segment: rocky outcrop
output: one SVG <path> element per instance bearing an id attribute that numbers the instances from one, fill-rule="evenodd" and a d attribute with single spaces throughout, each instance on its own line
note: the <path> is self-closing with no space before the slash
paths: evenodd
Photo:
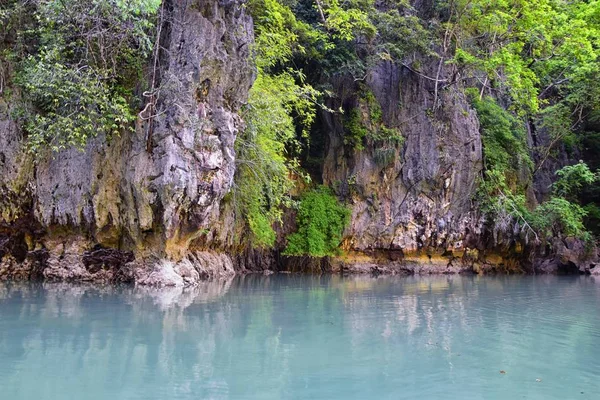
<path id="1" fill-rule="evenodd" d="M 338 195 L 348 201 L 352 210 L 351 222 L 345 233 L 344 249 L 352 255 L 333 259 L 334 270 L 351 272 L 396 273 L 524 273 L 588 273 L 599 261 L 597 249 L 573 238 L 555 238 L 545 245 L 532 243 L 521 235 L 522 227 L 510 217 L 500 221 L 487 221 L 476 200 L 477 181 L 481 178 L 483 169 L 482 144 L 479 122 L 464 93 L 459 72 L 451 66 L 444 66 L 437 75 L 438 59 L 418 59 L 419 69 L 384 61 L 372 68 L 363 81 L 347 76 L 333 78 L 333 88 L 337 96 L 327 105 L 332 109 L 343 109 L 345 114 L 321 112 L 320 119 L 322 133 L 328 135 L 322 177 L 324 183 L 336 189 Z M 523 170 L 519 178 L 527 189 L 527 199 L 532 205 L 545 201 L 556 169 L 573 162 L 564 157 L 545 161 L 532 179 L 529 172 Z M 347 116 L 357 111 L 364 128 L 371 131 L 362 142 L 363 148 L 352 144 L 352 123 Z M 401 133 L 403 141 L 382 140 L 379 123 L 373 120 L 375 107 L 380 108 L 382 127 Z M 545 139 L 543 130 L 534 133 L 530 126 L 528 139 L 532 149 Z"/>
<path id="2" fill-rule="evenodd" d="M 235 168 L 234 141 L 243 124 L 239 114 L 253 80 L 253 68 L 249 61 L 250 47 L 253 40 L 252 21 L 245 11 L 243 1 L 199 0 L 187 2 L 169 0 L 164 3 L 166 15 L 162 29 L 160 58 L 154 73 L 155 88 L 145 93 L 146 106 L 140 114 L 135 130 L 110 139 L 100 136 L 90 141 L 84 150 L 71 149 L 52 154 L 27 154 L 22 134 L 10 116 L 11 104 L 0 92 L 0 252 L 0 277 L 28 277 L 36 271 L 49 280 L 132 281 L 150 284 L 182 285 L 192 283 L 203 277 L 233 274 L 232 259 L 210 250 L 227 246 L 232 223 L 221 217 L 221 201 L 231 187 Z M 0 65 L 4 69 L 2 77 L 10 75 L 7 65 Z"/>
<path id="3" fill-rule="evenodd" d="M 552 274 L 585 273 L 592 273 L 600 263 L 600 261 L 596 252 L 597 250 L 593 245 L 571 237 L 563 239 L 555 238 L 551 243 L 552 251 L 547 254 L 540 254 L 534 261 L 535 270 L 541 273 Z"/>
<path id="4" fill-rule="evenodd" d="M 448 255 L 444 265 L 470 248 L 483 247 L 472 239 L 482 237 L 483 223 L 472 203 L 476 182 L 482 170 L 482 147 L 477 118 L 459 87 L 452 85 L 444 88 L 440 83 L 436 99 L 435 83 L 425 76 L 435 76 L 434 66 L 438 63 L 429 62 L 430 70 L 425 69 L 420 74 L 410 68 L 383 61 L 369 73 L 365 83 L 381 107 L 383 123 L 388 127 L 397 129 L 405 140 L 401 146 L 392 147 L 393 155 L 382 162 L 380 152 L 390 150 L 390 145 L 367 140 L 366 148 L 361 150 L 344 145 L 344 135 L 348 135 L 343 116 L 323 113 L 322 118 L 328 137 L 328 149 L 323 170 L 323 182 L 338 188 L 338 193 L 350 199 L 352 210 L 351 224 L 346 233 L 345 249 L 365 253 L 380 250 L 394 251 L 404 255 Z M 343 107 L 347 110 L 358 106 L 357 84 L 354 79 L 344 78 L 335 82 L 335 92 L 339 95 L 332 108 Z M 448 72 L 444 70 L 443 79 L 448 78 Z"/>
<path id="5" fill-rule="evenodd" d="M 587 256 L 581 242 L 564 239 L 551 243 L 553 251 L 532 258 L 526 244 L 519 242 L 519 228 L 506 223 L 501 230 L 486 223 L 473 199 L 483 166 L 478 118 L 465 97 L 459 73 L 452 65 L 440 65 L 438 58 L 416 57 L 405 64 L 380 61 L 362 80 L 342 75 L 326 78 L 336 96 L 326 105 L 333 110 L 344 109 L 345 114 L 322 111 L 315 125 L 323 145 L 324 160 L 318 167 L 323 182 L 332 188 L 352 209 L 351 223 L 344 233 L 345 256 L 321 259 L 280 256 L 285 234 L 294 227 L 292 212 L 279 227 L 278 251 L 234 248 L 235 222 L 224 198 L 232 187 L 235 168 L 234 142 L 243 124 L 240 114 L 254 76 L 250 58 L 254 32 L 243 0 L 165 0 L 159 57 L 147 70 L 153 84 L 139 97 L 144 101 L 134 130 L 109 139 L 101 135 L 89 141 L 84 151 L 75 149 L 35 155 L 25 151 L 23 134 L 11 117 L 18 90 L 0 92 L 0 279 L 23 280 L 41 278 L 51 281 L 133 282 L 144 285 L 181 287 L 197 285 L 202 279 L 231 277 L 237 272 L 303 271 L 318 272 L 416 274 L 447 273 L 524 272 L 553 273 L 575 271 L 599 273 L 598 258 Z M 401 135 L 401 140 L 367 137 L 362 148 L 348 144 L 350 110 L 359 110 L 362 118 L 374 116 L 364 112 L 363 90 L 369 91 L 381 112 L 377 124 Z M 554 165 L 549 161 L 537 172 L 528 194 L 533 198 L 546 196 Z M 412 4 L 425 20 L 434 7 L 429 0 Z M 5 88 L 11 73 L 10 64 L 0 63 L 0 88 Z M 548 138 L 530 128 L 529 139 L 531 147 Z"/>

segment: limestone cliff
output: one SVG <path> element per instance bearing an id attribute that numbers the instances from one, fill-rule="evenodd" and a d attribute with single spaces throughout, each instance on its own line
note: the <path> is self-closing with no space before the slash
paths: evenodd
<path id="1" fill-rule="evenodd" d="M 250 46 L 253 40 L 252 22 L 240 2 L 218 0 L 188 2 L 173 0 L 164 4 L 168 15 L 162 27 L 161 42 L 163 49 L 158 62 L 160 91 L 148 100 L 155 102 L 140 115 L 135 131 L 110 140 L 100 137 L 91 140 L 84 151 L 74 149 L 53 153 L 32 155 L 26 153 L 22 134 L 10 117 L 11 99 L 0 97 L 0 211 L 0 278 L 26 278 L 37 271 L 47 279 L 136 281 L 150 283 L 167 280 L 171 283 L 196 280 L 201 276 L 229 275 L 233 273 L 231 258 L 208 251 L 227 242 L 228 223 L 221 218 L 220 201 L 231 187 L 235 166 L 234 142 L 242 123 L 239 113 L 253 79 L 253 69 L 249 62 Z M 201 241 L 203 246 L 193 246 L 194 241 Z M 6 65 L 3 77 L 11 73 Z"/>
<path id="2" fill-rule="evenodd" d="M 323 133 L 327 135 L 326 155 L 322 173 L 324 183 L 337 189 L 339 195 L 348 200 L 352 210 L 351 223 L 345 233 L 345 255 L 333 259 L 329 269 L 351 272 L 397 273 L 528 272 L 588 271 L 597 265 L 598 258 L 594 251 L 585 251 L 583 243 L 572 238 L 551 240 L 551 250 L 535 248 L 521 235 L 520 226 L 514 221 L 506 225 L 486 217 L 476 199 L 477 185 L 483 174 L 482 138 L 477 114 L 470 105 L 460 84 L 446 85 L 442 82 L 461 82 L 460 72 L 450 66 L 441 68 L 438 85 L 431 77 L 437 74 L 438 59 L 420 59 L 421 69 L 417 71 L 408 66 L 390 62 L 382 62 L 370 70 L 363 84 L 350 77 L 336 79 L 333 83 L 336 96 L 329 105 L 332 109 L 359 110 L 365 106 L 360 93 L 365 90 L 373 94 L 376 106 L 381 108 L 383 126 L 396 129 L 404 139 L 398 144 L 369 139 L 364 149 L 348 146 L 345 139 L 350 133 L 348 118 L 343 115 L 324 112 L 321 116 Z M 564 156 L 562 160 L 552 159 L 553 166 L 537 172 L 533 179 L 524 171 L 520 179 L 529 187 L 527 195 L 530 203 L 542 202 L 548 194 L 556 169 L 573 162 Z M 362 113 L 362 120 L 373 118 L 369 113 Z M 544 140 L 542 130 L 536 140 Z"/>
<path id="3" fill-rule="evenodd" d="M 451 254 L 466 250 L 465 239 L 482 234 L 482 223 L 473 207 L 472 199 L 476 183 L 482 168 L 482 151 L 477 118 L 461 91 L 454 87 L 441 91 L 438 103 L 434 106 L 434 83 L 401 66 L 386 61 L 373 69 L 367 77 L 366 84 L 381 106 L 384 125 L 398 129 L 404 139 L 403 144 L 391 147 L 395 153 L 391 160 L 379 161 L 379 153 L 387 150 L 377 143 L 370 143 L 365 150 L 350 149 L 343 144 L 344 130 L 343 116 L 324 115 L 329 142 L 323 173 L 324 183 L 343 182 L 341 191 L 349 197 L 353 212 L 346 245 L 351 250 L 375 254 L 380 250 L 396 252 L 396 257 L 414 256 L 423 251 L 423 260 L 429 261 L 431 255 Z M 338 98 L 338 107 L 346 103 L 355 103 L 356 83 L 350 79 L 337 81 L 337 93 L 348 93 L 350 98 Z"/>
<path id="4" fill-rule="evenodd" d="M 513 225 L 499 229 L 485 219 L 473 198 L 483 169 L 482 142 L 478 118 L 466 98 L 458 71 L 429 56 L 418 56 L 418 71 L 407 64 L 382 61 L 370 68 L 362 81 L 341 73 L 321 78 L 334 94 L 326 100 L 328 110 L 320 112 L 311 134 L 323 140 L 322 161 L 313 177 L 324 182 L 353 210 L 342 246 L 346 255 L 330 259 L 298 259 L 281 257 L 285 234 L 294 229 L 293 212 L 286 213 L 279 227 L 278 247 L 273 251 L 252 250 L 233 242 L 238 231 L 225 197 L 232 187 L 235 171 L 234 141 L 244 126 L 241 114 L 256 72 L 251 59 L 254 39 L 253 24 L 243 0 L 166 0 L 160 34 L 161 51 L 150 69 L 151 88 L 138 96 L 144 101 L 134 130 L 109 139 L 100 136 L 90 140 L 83 151 L 75 149 L 39 154 L 27 154 L 24 135 L 12 117 L 19 90 L 10 87 L 11 64 L 0 62 L 0 279 L 35 279 L 114 282 L 132 282 L 151 285 L 193 285 L 203 278 L 229 276 L 244 270 L 266 270 L 437 273 L 501 271 L 556 272 L 561 265 L 590 271 L 598 260 L 582 257 L 581 242 L 569 240 L 554 242 L 551 254 L 530 251 Z M 379 124 L 398 133 L 397 141 L 368 138 L 363 148 L 349 145 L 349 111 L 356 110 L 368 119 L 363 92 L 371 93 L 381 113 Z M 539 172 L 528 194 L 532 203 L 544 198 L 555 167 Z M 416 10 L 432 10 L 431 1 L 413 3 Z M 530 141 L 542 140 L 530 132 Z"/>

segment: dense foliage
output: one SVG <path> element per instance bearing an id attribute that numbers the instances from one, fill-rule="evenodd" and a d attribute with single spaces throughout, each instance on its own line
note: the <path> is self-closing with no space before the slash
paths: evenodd
<path id="1" fill-rule="evenodd" d="M 542 240 L 552 235 L 588 236 L 583 223 L 596 204 L 584 201 L 577 192 L 583 181 L 588 188 L 597 183 L 596 174 L 583 163 L 559 170 L 552 195 L 538 204 L 531 197 L 532 181 L 543 165 L 559 151 L 570 151 L 580 145 L 582 126 L 599 115 L 600 73 L 600 9 L 598 1 L 525 0 L 438 0 L 432 9 L 414 9 L 407 0 L 251 0 L 248 6 L 255 20 L 258 78 L 251 95 L 246 135 L 237 150 L 252 169 L 240 170 L 238 183 L 247 203 L 245 207 L 250 227 L 260 246 L 273 244 L 275 235 L 269 227 L 280 217 L 282 205 L 293 205 L 288 195 L 298 175 L 304 176 L 298 155 L 311 139 L 310 126 L 321 99 L 331 95 L 327 86 L 322 86 L 323 78 L 333 75 L 350 75 L 357 82 L 356 103 L 343 114 L 345 144 L 357 151 L 371 151 L 377 164 L 386 167 L 396 158 L 403 139 L 400 130 L 384 125 L 379 103 L 367 86 L 361 83 L 372 66 L 384 60 L 393 61 L 434 82 L 435 110 L 439 93 L 450 85 L 465 84 L 472 87 L 467 91 L 480 120 L 484 152 L 484 169 L 478 195 L 482 208 L 498 228 L 509 230 L 515 220 L 526 239 Z M 437 74 L 428 77 L 418 69 L 424 56 L 438 60 Z M 539 130 L 551 138 L 532 149 L 527 141 L 527 130 Z M 454 79 L 440 76 L 443 67 L 449 70 Z M 271 110 L 275 118 L 268 120 L 269 113 L 259 110 Z M 311 100 L 298 106 L 300 99 Z"/>
<path id="2" fill-rule="evenodd" d="M 553 184 L 552 197 L 534 208 L 527 207 L 526 191 L 525 185 L 529 184 L 533 163 L 530 158 L 525 140 L 525 134 L 521 123 L 507 111 L 498 106 L 494 100 L 488 97 L 481 100 L 473 99 L 473 105 L 477 111 L 480 123 L 484 149 L 485 173 L 478 193 L 483 209 L 494 222 L 497 228 L 506 230 L 515 218 L 520 225 L 523 235 L 527 242 L 532 239 L 538 243 L 549 238 L 563 235 L 574 236 L 589 239 L 589 234 L 584 226 L 583 221 L 587 213 L 579 204 L 578 195 L 582 187 L 596 182 L 597 177 L 584 162 L 570 166 L 566 166 L 556 173 L 558 180 Z"/>
<path id="3" fill-rule="evenodd" d="M 287 237 L 288 244 L 284 254 L 293 255 L 308 255 L 316 257 L 320 257 L 338 254 L 343 231 L 349 221 L 350 211 L 345 207 L 341 205 L 329 189 L 322 186 L 304 194 L 299 205 L 296 219 L 299 231 Z"/>
<path id="4" fill-rule="evenodd" d="M 72 146 L 83 147 L 89 138 L 102 134 L 109 136 L 119 133 L 131 126 L 131 121 L 135 119 L 131 92 L 139 80 L 145 58 L 150 54 L 153 46 L 153 27 L 160 0 L 134 0 L 130 1 L 112 0 L 48 0 L 28 1 L 11 1 L 1 9 L 0 17 L 7 26 L 13 28 L 12 48 L 8 55 L 17 65 L 17 76 L 15 80 L 22 90 L 24 103 L 19 114 L 29 139 L 30 150 L 35 151 L 48 147 L 57 150 Z"/>
<path id="5" fill-rule="evenodd" d="M 532 167 L 532 162 L 528 151 L 523 123 L 501 107 L 489 96 L 482 99 L 474 98 L 472 102 L 477 113 L 481 128 L 482 140 L 484 144 L 484 157 L 486 164 L 486 169 L 490 171 L 501 171 L 507 173 L 507 178 L 514 182 L 518 181 L 518 174 L 522 172 L 529 173 Z"/>
<path id="6" fill-rule="evenodd" d="M 260 247 L 269 247 L 274 244 L 275 234 L 272 228 L 273 223 L 280 220 L 283 206 L 290 204 L 289 193 L 295 184 L 292 178 L 293 173 L 299 174 L 296 159 L 288 153 L 298 144 L 296 138 L 296 128 L 292 114 L 304 115 L 303 125 L 307 126 L 312 120 L 314 113 L 314 103 L 309 101 L 316 95 L 311 87 L 296 84 L 293 77 L 288 71 L 275 75 L 268 75 L 261 72 L 251 90 L 246 113 L 246 129 L 236 142 L 237 161 L 236 184 L 234 193 L 240 213 L 245 216 L 253 238 L 253 245 Z"/>
<path id="7" fill-rule="evenodd" d="M 247 128 L 235 144 L 238 162 L 234 195 L 237 212 L 244 216 L 252 238 L 253 245 L 259 247 L 272 247 L 276 239 L 273 224 L 281 219 L 282 209 L 293 205 L 290 193 L 298 180 L 307 182 L 311 179 L 299 168 L 298 156 L 309 139 L 308 131 L 314 119 L 317 107 L 324 107 L 319 100 L 323 93 L 307 82 L 305 73 L 294 64 L 293 60 L 311 58 L 323 60 L 325 54 L 335 51 L 337 43 L 351 41 L 359 34 L 369 36 L 374 34 L 374 28 L 365 13 L 354 7 L 342 7 L 337 0 L 320 1 L 314 4 L 315 8 L 306 10 L 319 12 L 319 23 L 311 23 L 311 18 L 298 19 L 289 4 L 275 0 L 250 0 L 247 5 L 254 19 L 256 38 L 254 50 L 257 78 L 251 90 L 245 117 Z M 291 6 L 302 7 L 301 2 L 296 2 Z"/>
<path id="8" fill-rule="evenodd" d="M 273 0 L 253 0 L 248 4 L 255 18 L 256 30 L 255 62 L 257 69 L 257 78 L 250 91 L 245 117 L 247 127 L 236 143 L 237 167 L 234 195 L 237 212 L 244 216 L 252 237 L 252 244 L 257 247 L 272 247 L 275 241 L 274 223 L 281 219 L 282 208 L 291 204 L 289 193 L 294 185 L 293 175 L 301 176 L 295 156 L 300 144 L 297 137 L 297 129 L 304 131 L 308 129 L 314 118 L 318 93 L 313 87 L 305 83 L 301 72 L 291 68 L 276 68 L 280 64 L 290 60 L 293 54 L 305 52 L 299 41 L 300 36 L 316 39 L 319 35 L 306 25 L 298 22 L 290 10 Z"/>
<path id="9" fill-rule="evenodd" d="M 482 185 L 483 201 L 495 222 L 507 225 L 514 218 L 519 222 L 527 240 L 532 235 L 539 241 L 552 236 L 571 235 L 589 238 L 589 233 L 583 223 L 588 211 L 580 206 L 582 201 L 575 192 L 584 184 L 592 185 L 597 181 L 596 176 L 584 162 L 558 170 L 552 196 L 537 206 L 532 206 L 524 191 L 531 183 L 531 174 L 537 174 L 545 162 L 557 152 L 569 151 L 578 146 L 586 120 L 593 119 L 599 110 L 600 42 L 599 2 L 595 1 L 568 2 L 552 0 L 525 1 L 508 0 L 499 2 L 475 1 L 449 1 L 445 6 L 450 18 L 444 26 L 451 36 L 454 53 L 451 60 L 463 74 L 470 74 L 477 83 L 477 89 L 471 93 L 481 124 L 486 168 Z M 550 137 L 546 144 L 529 149 L 524 140 L 524 128 L 527 124 L 531 130 L 539 130 Z M 495 102 L 494 98 L 505 102 L 513 116 Z M 536 164 L 531 163 L 530 153 L 535 156 Z"/>

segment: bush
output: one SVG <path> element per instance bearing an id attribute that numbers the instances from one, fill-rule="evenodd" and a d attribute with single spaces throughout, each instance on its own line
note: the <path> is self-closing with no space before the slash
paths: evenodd
<path id="1" fill-rule="evenodd" d="M 368 136 L 369 131 L 367 127 L 363 123 L 360 111 L 358 108 L 354 108 L 349 112 L 345 122 L 346 133 L 344 136 L 344 144 L 348 145 L 359 150 L 365 149 L 363 144 L 364 138 Z"/>
<path id="2" fill-rule="evenodd" d="M 320 93 L 305 82 L 305 76 L 297 69 L 283 67 L 295 56 L 306 53 L 307 47 L 323 38 L 322 34 L 304 22 L 298 21 L 289 7 L 276 0 L 249 0 L 248 8 L 253 18 L 255 33 L 254 60 L 257 71 L 257 77 L 249 93 L 248 103 L 244 113 L 246 128 L 236 140 L 235 144 L 237 165 L 233 195 L 236 213 L 243 216 L 243 229 L 248 229 L 251 237 L 250 243 L 253 247 L 268 248 L 274 245 L 276 237 L 272 224 L 281 220 L 282 208 L 292 205 L 289 193 L 295 186 L 294 176 L 302 175 L 298 168 L 299 163 L 296 157 L 301 146 L 298 134 L 303 138 L 308 137 L 308 130 L 314 119 Z"/>
<path id="3" fill-rule="evenodd" d="M 395 160 L 396 154 L 396 149 L 404 144 L 404 138 L 401 132 L 398 128 L 390 128 L 384 123 L 381 105 L 371 90 L 361 84 L 358 93 L 358 106 L 350 110 L 344 122 L 345 132 L 344 139 L 344 143 L 358 150 L 364 150 L 365 143 L 370 144 L 374 150 L 374 156 L 378 164 L 385 167 Z"/>
<path id="4" fill-rule="evenodd" d="M 317 94 L 312 87 L 297 85 L 291 72 L 277 75 L 267 75 L 261 71 L 250 91 L 248 106 L 244 115 L 247 126 L 245 130 L 236 141 L 237 165 L 234 193 L 238 212 L 246 217 L 252 236 L 252 244 L 257 247 L 272 247 L 276 238 L 271 225 L 281 219 L 282 207 L 289 204 L 289 192 L 294 186 L 292 175 L 297 172 L 297 160 L 285 153 L 290 149 L 298 148 L 299 144 L 296 135 L 296 124 L 306 128 L 312 122 L 314 115 L 314 98 Z M 299 116 L 295 122 L 292 114 Z"/>
<path id="5" fill-rule="evenodd" d="M 16 82 L 22 89 L 24 103 L 20 115 L 33 152 L 45 146 L 58 150 L 70 146 L 83 147 L 88 139 L 102 133 L 108 136 L 121 132 L 136 118 L 130 102 L 132 89 L 141 75 L 142 66 L 153 47 L 153 30 L 160 0 L 41 0 L 26 8 L 16 8 L 28 22 L 16 26 L 18 42 L 14 47 L 13 57 L 18 63 Z"/>
<path id="6" fill-rule="evenodd" d="M 583 224 L 583 218 L 588 214 L 574 199 L 574 195 L 585 184 L 590 184 L 595 180 L 595 176 L 584 163 L 565 167 L 555 173 L 559 178 L 553 186 L 553 197 L 531 210 L 526 205 L 527 201 L 519 181 L 523 169 L 530 171 L 532 163 L 527 150 L 523 130 L 518 120 L 488 97 L 480 100 L 473 96 L 472 100 L 480 121 L 486 166 L 484 178 L 480 183 L 478 193 L 482 209 L 493 220 L 496 227 L 505 230 L 510 229 L 514 221 L 518 222 L 527 241 L 532 235 L 538 240 L 545 240 L 549 237 L 563 235 L 583 238 L 589 236 Z"/>
<path id="7" fill-rule="evenodd" d="M 45 55 L 39 58 L 30 57 L 16 81 L 23 89 L 31 108 L 26 108 L 23 115 L 24 127 L 27 133 L 30 150 L 34 153 L 47 146 L 56 151 L 71 146 L 84 147 L 88 139 L 101 132 L 107 135 L 116 134 L 125 129 L 131 121 L 135 120 L 135 115 L 130 109 L 127 99 L 91 68 L 75 69 L 60 63 L 50 55 Z"/>
<path id="8" fill-rule="evenodd" d="M 532 225 L 540 231 L 544 236 L 548 237 L 561 234 L 568 236 L 574 236 L 582 238 L 586 236 L 586 231 L 583 222 L 583 218 L 587 215 L 587 211 L 578 205 L 560 197 L 553 197 L 536 208 L 532 215 Z"/>
<path id="9" fill-rule="evenodd" d="M 314 190 L 305 193 L 300 202 L 297 218 L 298 231 L 288 236 L 288 244 L 284 254 L 289 255 L 307 255 L 315 257 L 320 257 L 338 254 L 343 232 L 349 221 L 350 211 L 344 206 L 339 203 L 337 199 L 328 188 L 321 186 Z"/>
<path id="10" fill-rule="evenodd" d="M 564 167 L 556 172 L 558 179 L 553 185 L 553 191 L 555 195 L 563 197 L 576 196 L 584 186 L 590 185 L 597 181 L 597 175 L 590 170 L 586 163 L 581 161 L 577 164 Z"/>

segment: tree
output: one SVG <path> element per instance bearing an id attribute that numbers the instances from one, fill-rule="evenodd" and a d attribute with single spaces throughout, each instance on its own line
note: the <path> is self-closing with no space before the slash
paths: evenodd
<path id="1" fill-rule="evenodd" d="M 12 56 L 17 61 L 17 76 L 14 82 L 22 88 L 24 102 L 20 118 L 28 135 L 30 149 L 35 152 L 46 147 L 57 150 L 72 146 L 83 147 L 89 138 L 102 133 L 108 136 L 124 131 L 136 117 L 131 104 L 131 91 L 141 76 L 142 66 L 153 47 L 152 33 L 160 0 L 82 0 L 41 0 L 33 2 L 23 0 L 15 3 L 10 10 L 13 18 L 20 19 Z M 33 15 L 18 15 L 25 12 Z"/>

